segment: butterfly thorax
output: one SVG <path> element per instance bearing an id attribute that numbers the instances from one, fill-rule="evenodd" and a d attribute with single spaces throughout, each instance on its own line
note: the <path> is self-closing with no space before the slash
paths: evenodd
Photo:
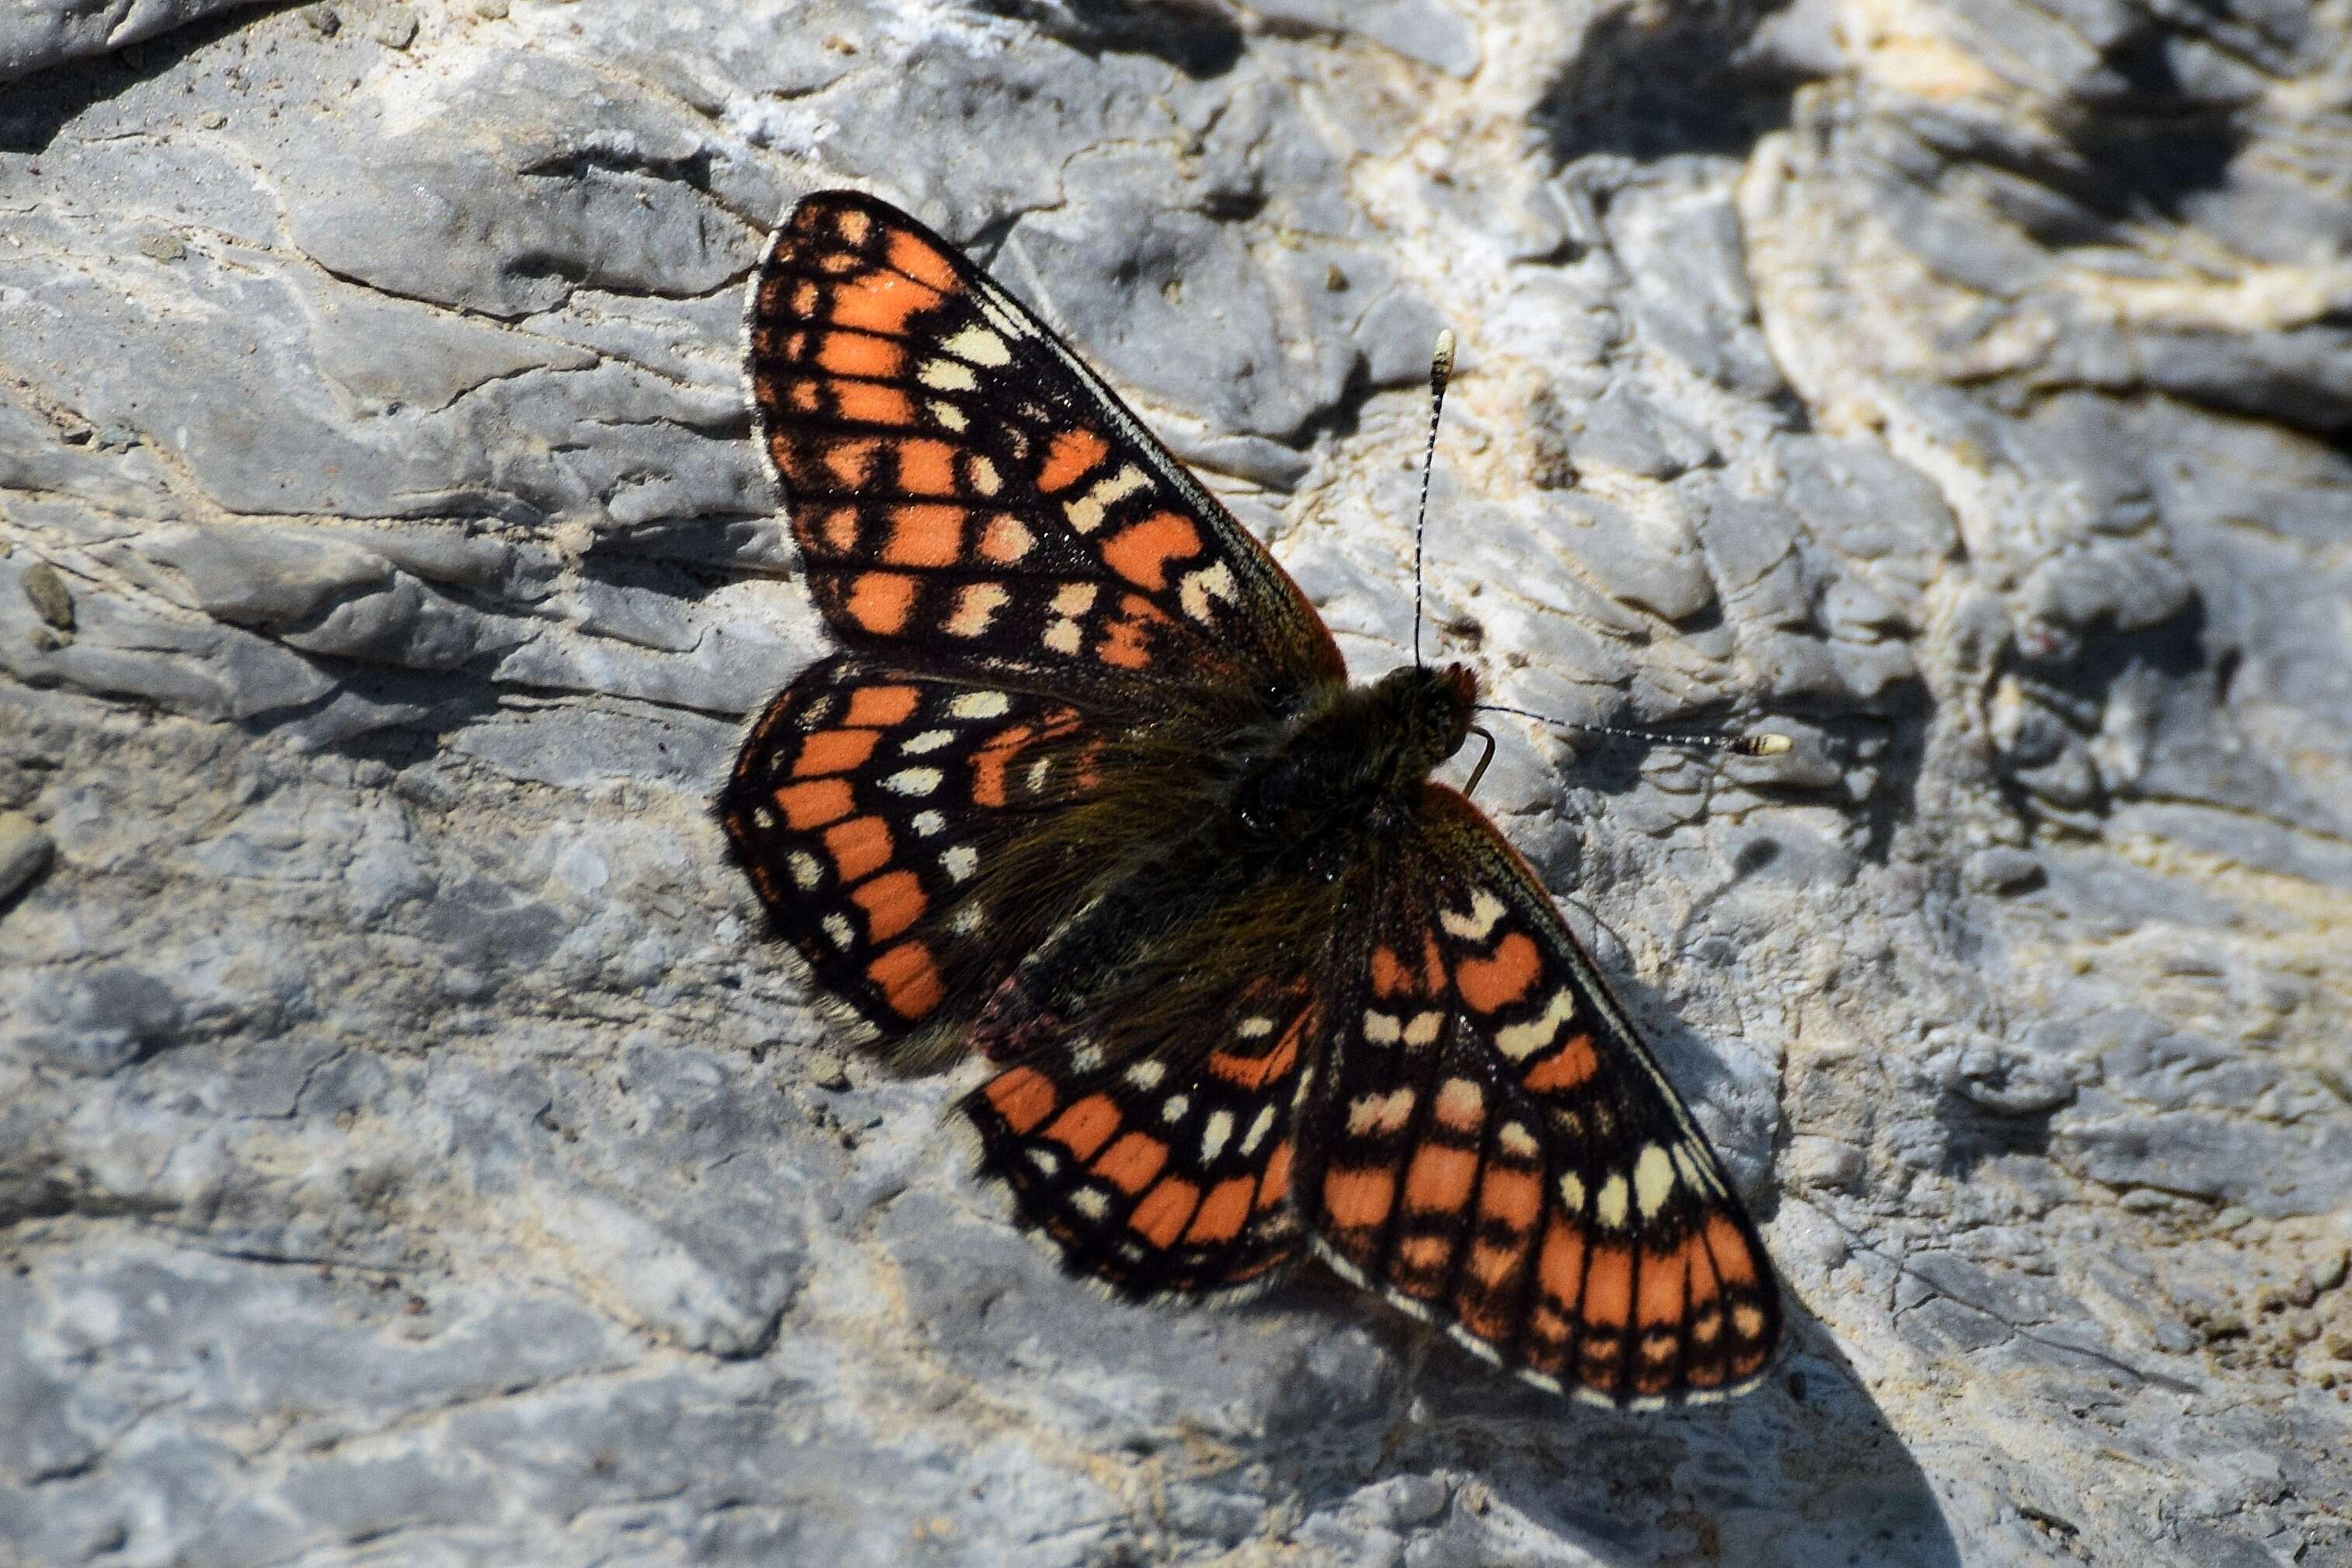
<path id="1" fill-rule="evenodd" d="M 1444 668 L 1401 667 L 1371 684 L 1328 688 L 1290 721 L 1270 732 L 1245 763 L 1232 799 L 1242 826 L 1296 844 L 1406 821 L 1429 773 L 1464 744 L 1475 699 L 1475 676 L 1457 663 Z"/>

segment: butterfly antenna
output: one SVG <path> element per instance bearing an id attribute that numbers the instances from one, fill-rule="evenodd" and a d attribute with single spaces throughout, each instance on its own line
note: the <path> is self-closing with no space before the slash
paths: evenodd
<path id="1" fill-rule="evenodd" d="M 1434 451 L 1444 395 L 1454 369 L 1454 338 L 1450 329 L 1442 329 L 1437 335 L 1432 360 L 1430 377 L 1432 406 L 1415 524 L 1413 572 L 1414 583 L 1413 650 L 1416 668 L 1422 668 L 1421 634 L 1423 615 L 1423 561 L 1426 515 Z"/>
<path id="2" fill-rule="evenodd" d="M 1493 704 L 1479 704 L 1476 710 L 1506 713 L 1524 717 L 1559 729 L 1653 744 L 1684 745 L 1748 756 L 1763 757 L 1784 754 L 1793 749 L 1791 738 L 1771 731 L 1742 735 L 1725 732 L 1670 732 L 1564 721 L 1526 710 Z"/>

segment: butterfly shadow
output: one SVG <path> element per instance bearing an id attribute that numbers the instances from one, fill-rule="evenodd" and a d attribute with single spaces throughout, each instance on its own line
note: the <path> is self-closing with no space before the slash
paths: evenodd
<path id="1" fill-rule="evenodd" d="M 1564 1401 L 1482 1365 L 1437 1332 L 1385 1311 L 1373 1330 L 1400 1372 L 1387 1396 L 1356 1421 L 1279 1431 L 1241 1462 L 1290 1477 L 1301 1516 L 1361 1513 L 1369 1498 L 1381 1498 L 1401 1515 L 1388 1529 L 1423 1538 L 1442 1560 L 1484 1560 L 1510 1542 L 1527 1546 L 1526 1523 L 1613 1568 L 1693 1556 L 1759 1568 L 1810 1568 L 1827 1563 L 1903 1563 L 1908 1568 L 1958 1568 L 1962 1557 L 1941 1503 L 1921 1468 L 1828 1329 L 1792 1299 L 1788 1342 L 1762 1384 L 1746 1395 L 1715 1404 L 1631 1413 Z M 1328 1315 L 1334 1333 L 1364 1322 L 1361 1292 L 1320 1277 L 1301 1279 L 1267 1297 L 1259 1310 Z"/>

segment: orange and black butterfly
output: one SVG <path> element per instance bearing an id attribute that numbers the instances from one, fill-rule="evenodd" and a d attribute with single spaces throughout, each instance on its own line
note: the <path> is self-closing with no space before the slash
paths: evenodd
<path id="1" fill-rule="evenodd" d="M 1310 1247 L 1341 1273 L 1538 1385 L 1622 1404 L 1719 1395 L 1759 1375 L 1782 1322 L 1768 1258 L 1710 1147 L 1527 864 L 1464 795 L 1428 776 L 1465 742 L 1476 689 L 1467 668 L 1409 666 L 1352 686 L 1330 634 L 1288 575 L 1053 331 L 934 233 L 872 196 L 833 191 L 803 199 L 773 237 L 750 287 L 749 371 L 761 437 L 782 484 L 811 591 L 842 648 L 802 674 L 755 722 L 719 803 L 736 858 L 848 1036 L 908 1061 L 977 1047 L 994 1073 L 961 1103 L 992 1175 L 1073 1269 L 1139 1300 L 1246 1289 Z"/>

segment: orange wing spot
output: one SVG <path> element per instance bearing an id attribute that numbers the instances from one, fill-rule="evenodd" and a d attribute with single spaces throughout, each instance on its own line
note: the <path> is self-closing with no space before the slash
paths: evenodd
<path id="1" fill-rule="evenodd" d="M 864 572 L 853 579 L 844 611 L 864 630 L 877 636 L 893 636 L 903 630 L 912 608 L 919 584 L 914 577 L 899 573 Z"/>
<path id="2" fill-rule="evenodd" d="M 1128 1220 L 1130 1226 L 1156 1247 L 1164 1249 L 1173 1245 L 1192 1215 L 1200 1196 L 1199 1187 L 1176 1178 L 1166 1178 L 1138 1205 Z"/>
<path id="3" fill-rule="evenodd" d="M 1119 616 L 1107 623 L 1097 656 L 1104 661 L 1120 668 L 1139 669 L 1148 667 L 1152 660 L 1145 630 L 1150 622 L 1166 623 L 1169 618 L 1145 601 L 1130 594 L 1121 600 Z"/>
<path id="4" fill-rule="evenodd" d="M 1488 1291 L 1498 1290 L 1515 1273 L 1527 1255 L 1523 1247 L 1500 1247 L 1483 1241 L 1474 1244 L 1468 1260 L 1468 1268 L 1473 1277 Z M 1486 1331 L 1486 1338 L 1500 1338 L 1500 1331 Z"/>
<path id="5" fill-rule="evenodd" d="M 814 414 L 819 409 L 821 403 L 820 382 L 802 378 L 792 383 L 786 395 L 789 405 L 794 411 L 804 414 Z"/>
<path id="6" fill-rule="evenodd" d="M 1065 1144 L 1078 1162 L 1089 1161 L 1118 1129 L 1122 1119 L 1114 1102 L 1103 1094 L 1093 1094 L 1072 1104 L 1045 1131 L 1043 1137 Z"/>
<path id="7" fill-rule="evenodd" d="M 879 381 L 892 379 L 901 374 L 906 357 L 902 347 L 892 340 L 857 331 L 835 331 L 825 333 L 819 346 L 815 363 L 829 373 Z"/>
<path id="8" fill-rule="evenodd" d="M 1598 1069 L 1599 1060 L 1591 1035 L 1581 1032 L 1569 1039 L 1555 1054 L 1544 1059 L 1524 1076 L 1522 1082 L 1528 1091 L 1540 1093 L 1571 1089 L 1584 1083 Z"/>
<path id="9" fill-rule="evenodd" d="M 950 504 L 927 503 L 897 506 L 888 512 L 892 531 L 882 552 L 882 560 L 889 564 L 939 569 L 955 564 L 963 553 L 963 524 L 968 514 L 963 508 Z"/>
<path id="10" fill-rule="evenodd" d="M 1006 773 L 1010 765 L 1034 737 L 1034 731 L 1026 725 L 1016 725 L 992 737 L 972 753 L 973 782 L 971 798 L 983 807 L 1000 808 L 1007 805 Z"/>
<path id="11" fill-rule="evenodd" d="M 962 285 L 949 259 L 910 233 L 900 230 L 890 234 L 887 255 L 890 266 L 913 278 L 941 294 L 960 293 Z"/>
<path id="12" fill-rule="evenodd" d="M 1757 1275 L 1749 1246 L 1737 1226 L 1726 1215 L 1718 1212 L 1709 1216 L 1703 1234 L 1715 1265 L 1717 1273 L 1726 1286 L 1736 1288 L 1753 1288 L 1757 1282 Z"/>
<path id="13" fill-rule="evenodd" d="M 1287 1073 L 1297 1059 L 1299 1037 L 1307 1017 L 1303 1012 L 1283 1035 L 1275 1049 L 1260 1057 L 1239 1057 L 1221 1048 L 1212 1051 L 1204 1062 L 1208 1072 L 1243 1089 L 1255 1091 Z"/>
<path id="14" fill-rule="evenodd" d="M 895 847 L 886 822 L 877 816 L 856 817 L 826 830 L 824 847 L 836 876 L 845 883 L 858 881 L 888 862 Z"/>
<path id="15" fill-rule="evenodd" d="M 1509 1338 L 1512 1327 L 1508 1318 L 1487 1303 L 1457 1300 L 1457 1310 L 1461 1326 L 1475 1336 L 1498 1347 Z"/>
<path id="16" fill-rule="evenodd" d="M 914 872 L 903 869 L 881 875 L 854 889 L 850 896 L 867 914 L 869 941 L 879 943 L 898 936 L 924 914 L 929 902 Z"/>
<path id="17" fill-rule="evenodd" d="M 849 421 L 890 426 L 904 426 L 915 423 L 916 412 L 912 400 L 903 392 L 889 386 L 872 383 L 844 380 L 830 384 L 839 417 Z"/>
<path id="18" fill-rule="evenodd" d="M 1264 1173 L 1259 1184 L 1255 1206 L 1260 1213 L 1273 1208 L 1286 1199 L 1289 1192 L 1293 1149 L 1292 1143 L 1286 1140 L 1275 1146 L 1268 1157 Z"/>
<path id="19" fill-rule="evenodd" d="M 898 487 L 912 494 L 946 496 L 958 493 L 953 460 L 955 448 L 944 441 L 929 438 L 911 438 L 897 444 Z"/>
<path id="20" fill-rule="evenodd" d="M 1636 1308 L 1636 1320 L 1645 1331 L 1681 1325 L 1686 1300 L 1685 1286 L 1691 1247 L 1688 1240 L 1670 1249 L 1644 1251 Z"/>
<path id="21" fill-rule="evenodd" d="M 1370 1167 L 1349 1170 L 1333 1170 L 1325 1174 L 1323 1200 L 1333 1224 L 1342 1229 L 1370 1228 L 1384 1223 L 1393 1204 L 1395 1183 L 1393 1173 L 1385 1168 Z"/>
<path id="22" fill-rule="evenodd" d="M 1120 576 L 1148 591 L 1159 592 L 1167 586 L 1167 563 L 1198 554 L 1202 545 L 1196 527 L 1184 517 L 1171 511 L 1157 512 L 1112 537 L 1102 546 L 1103 558 Z"/>
<path id="23" fill-rule="evenodd" d="M 1426 1275 L 1442 1269 L 1450 1259 L 1451 1247 L 1449 1239 L 1443 1236 L 1423 1234 L 1407 1237 L 1398 1246 L 1397 1254 L 1405 1269 L 1414 1274 Z M 1408 1286 L 1409 1293 L 1423 1294 L 1421 1290 L 1411 1290 Z"/>
<path id="24" fill-rule="evenodd" d="M 814 733 L 803 741 L 793 766 L 793 776 L 799 777 L 847 773 L 862 765 L 870 757 L 879 738 L 877 731 L 856 729 L 839 729 Z"/>
<path id="25" fill-rule="evenodd" d="M 1054 1111 L 1059 1099 L 1050 1079 L 1031 1068 L 1014 1067 L 997 1076 L 983 1087 L 984 1095 L 1015 1135 L 1026 1135 Z"/>
<path id="26" fill-rule="evenodd" d="M 1557 1303 L 1560 1311 L 1573 1311 L 1579 1301 L 1583 1287 L 1582 1272 L 1585 1250 L 1583 1233 L 1557 1220 L 1549 1227 L 1538 1265 L 1538 1277 L 1549 1300 Z"/>
<path id="27" fill-rule="evenodd" d="M 1455 1211 L 1468 1202 L 1477 1170 L 1475 1152 L 1432 1143 L 1422 1145 L 1411 1162 L 1406 1174 L 1405 1197 L 1409 1208 L 1423 1213 Z"/>
<path id="28" fill-rule="evenodd" d="M 1710 1359 L 1692 1362 L 1686 1366 L 1685 1376 L 1689 1385 L 1696 1389 L 1706 1389 L 1719 1385 L 1726 1378 L 1726 1371 L 1720 1363 Z"/>
<path id="29" fill-rule="evenodd" d="M 806 524 L 796 523 L 795 533 L 806 546 L 814 540 L 822 543 L 827 553 L 843 556 L 855 549 L 859 540 L 859 517 L 856 507 L 837 507 L 823 511 Z"/>
<path id="30" fill-rule="evenodd" d="M 836 777 L 793 784 L 776 792 L 774 798 L 792 830 L 805 832 L 848 816 L 853 805 L 851 789 L 847 781 Z"/>
<path id="31" fill-rule="evenodd" d="M 889 334 L 901 334 L 910 315 L 943 302 L 940 291 L 889 271 L 875 270 L 836 289 L 830 318 L 834 326 Z"/>
<path id="32" fill-rule="evenodd" d="M 1541 1181 L 1538 1173 L 1509 1169 L 1491 1164 L 1486 1170 L 1480 1189 L 1479 1208 L 1482 1218 L 1496 1220 L 1517 1232 L 1531 1231 L 1541 1207 Z"/>
<path id="33" fill-rule="evenodd" d="M 1393 950 L 1384 946 L 1375 946 L 1371 960 L 1371 984 L 1374 994 L 1387 998 L 1406 987 L 1408 977 L 1402 963 Z"/>
<path id="34" fill-rule="evenodd" d="M 1524 996 L 1541 973 L 1541 958 L 1536 944 L 1524 932 L 1511 931 L 1498 942 L 1491 957 L 1463 962 L 1454 973 L 1458 994 L 1475 1012 L 1491 1013 Z"/>
<path id="35" fill-rule="evenodd" d="M 1061 430 L 1054 437 L 1036 482 L 1040 491 L 1050 495 L 1068 488 L 1100 463 L 1109 451 L 1108 441 L 1090 429 L 1079 428 Z"/>
<path id="36" fill-rule="evenodd" d="M 835 440 L 823 443 L 820 449 L 823 462 L 836 482 L 845 489 L 862 489 L 866 484 L 874 454 L 881 443 L 874 438 Z"/>
<path id="37" fill-rule="evenodd" d="M 1216 1184 L 1202 1202 L 1182 1238 L 1188 1243 L 1214 1246 L 1230 1241 L 1239 1235 L 1250 1211 L 1252 1191 L 1256 1183 L 1250 1176 L 1237 1176 Z"/>
<path id="38" fill-rule="evenodd" d="M 853 692 L 844 721 L 845 725 L 887 729 L 906 722 L 915 713 L 919 699 L 919 689 L 907 685 L 861 687 Z"/>
<path id="39" fill-rule="evenodd" d="M 1034 544 L 1034 535 L 1019 520 L 1009 514 L 1000 513 L 991 516 L 983 528 L 979 542 L 979 552 L 983 559 L 997 564 L 1011 564 L 1022 560 Z"/>
<path id="40" fill-rule="evenodd" d="M 1424 932 L 1424 943 L 1423 985 L 1424 994 L 1435 995 L 1443 990 L 1446 984 L 1446 972 L 1439 952 L 1433 932 Z"/>
<path id="41" fill-rule="evenodd" d="M 1141 1192 L 1150 1184 L 1166 1163 L 1169 1145 L 1140 1132 L 1129 1132 L 1116 1141 L 1093 1166 L 1095 1172 L 1131 1196 Z"/>
<path id="42" fill-rule="evenodd" d="M 1633 1251 L 1625 1247 L 1602 1247 L 1594 1248 L 1590 1265 L 1582 1311 L 1586 1321 L 1612 1330 L 1622 1329 L 1629 1320 L 1633 1304 Z"/>
<path id="43" fill-rule="evenodd" d="M 919 941 L 907 941 L 885 951 L 867 968 L 867 977 L 883 989 L 887 1004 L 903 1018 L 913 1020 L 928 1015 L 940 1001 L 944 991 L 928 946 Z"/>

